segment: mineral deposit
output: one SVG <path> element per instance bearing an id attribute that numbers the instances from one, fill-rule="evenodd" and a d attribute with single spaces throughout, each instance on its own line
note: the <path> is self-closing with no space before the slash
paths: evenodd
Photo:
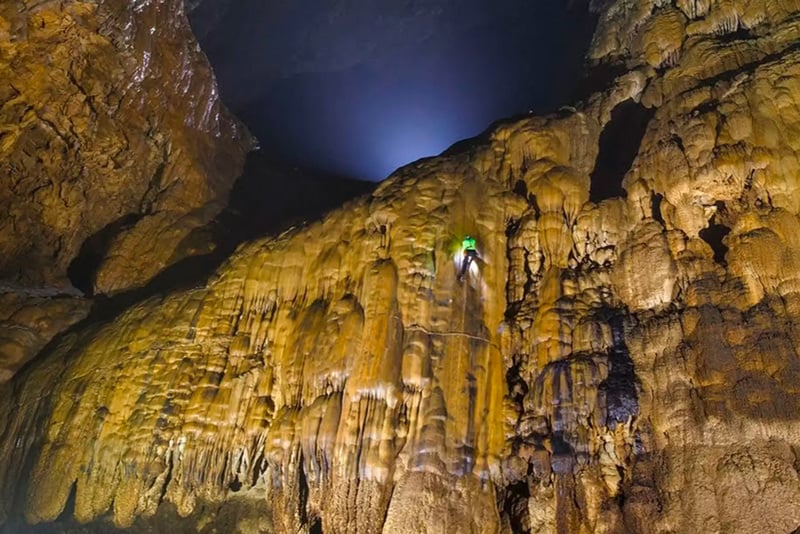
<path id="1" fill-rule="evenodd" d="M 800 2 L 789 0 L 621 0 L 596 2 L 600 20 L 589 58 L 617 76 L 575 108 L 501 124 L 468 147 L 401 168 L 374 191 L 312 223 L 242 245 L 205 285 L 140 302 L 109 324 L 76 330 L 13 378 L 0 399 L 0 480 L 2 508 L 9 521 L 48 522 L 57 520 L 69 502 L 76 521 L 143 528 L 154 522 L 189 521 L 199 530 L 351 533 L 492 532 L 725 533 L 792 532 L 800 526 L 800 357 L 800 49 Z M 461 238 L 475 236 L 480 256 L 463 280 L 458 280 Z M 621 171 L 605 168 L 608 152 L 634 154 Z M 598 178 L 617 181 L 625 194 L 602 198 Z"/>

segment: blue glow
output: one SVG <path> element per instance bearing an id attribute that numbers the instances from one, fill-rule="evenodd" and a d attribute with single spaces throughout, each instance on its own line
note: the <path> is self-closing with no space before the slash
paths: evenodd
<path id="1" fill-rule="evenodd" d="M 568 9 L 565 0 L 413 0 L 397 3 L 358 0 L 348 3 L 296 0 L 283 5 L 259 0 L 241 0 L 231 4 L 227 17 L 202 43 L 217 72 L 223 97 L 259 138 L 262 149 L 303 166 L 370 180 L 382 179 L 397 168 L 416 159 L 437 154 L 458 141 L 482 133 L 493 121 L 532 110 L 543 112 L 572 101 L 594 20 L 584 11 Z"/>

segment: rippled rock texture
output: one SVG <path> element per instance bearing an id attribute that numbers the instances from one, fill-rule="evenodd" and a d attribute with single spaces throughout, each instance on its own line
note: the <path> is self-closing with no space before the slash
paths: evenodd
<path id="1" fill-rule="evenodd" d="M 329 214 L 324 220 L 243 245 L 205 286 L 141 302 L 110 324 L 74 333 L 13 379 L 0 400 L 2 506 L 9 521 L 52 522 L 67 510 L 79 521 L 140 527 L 171 514 L 202 528 L 273 532 L 790 532 L 800 526 L 800 483 L 796 461 L 800 438 L 800 330 L 800 189 L 797 182 L 800 78 L 798 8 L 792 1 L 605 2 L 591 57 L 621 75 L 586 102 L 555 115 L 506 123 L 461 151 L 422 161 L 398 171 L 372 193 Z M 466 233 L 477 237 L 480 258 L 462 282 L 458 278 L 459 241 Z M 624 195 L 602 198 L 615 189 L 592 181 L 616 180 Z M 239 515 L 208 512 L 247 509 Z"/>
<path id="2" fill-rule="evenodd" d="M 117 293 L 141 287 L 167 266 L 198 251 L 183 243 L 192 230 L 210 221 L 224 207 L 230 187 L 238 175 L 251 142 L 249 135 L 222 107 L 208 63 L 192 37 L 180 1 L 108 2 L 26 2 L 14 0 L 0 4 L 0 213 L 0 318 L 0 379 L 20 366 L 56 333 L 83 316 L 91 303 L 77 298 L 73 285 L 88 295 Z M 33 295 L 61 295 L 59 303 L 31 300 L 25 307 L 45 306 L 49 323 L 24 334 L 13 325 L 25 327 L 25 320 L 15 322 L 22 301 Z"/>
<path id="3" fill-rule="evenodd" d="M 9 2 L 0 7 L 0 77 L 5 81 L 0 88 L 0 172 L 5 176 L 0 191 L 0 277 L 23 285 L 68 287 L 67 270 L 89 237 L 105 231 L 105 239 L 87 289 L 102 293 L 113 293 L 141 285 L 174 260 L 182 239 L 194 228 L 209 221 L 224 206 L 228 190 L 239 171 L 250 139 L 222 108 L 209 66 L 193 39 L 179 1 L 125 3 L 109 2 Z"/>

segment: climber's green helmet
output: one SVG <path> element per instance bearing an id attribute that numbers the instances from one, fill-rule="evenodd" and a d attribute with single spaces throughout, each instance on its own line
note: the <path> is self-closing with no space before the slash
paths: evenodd
<path id="1" fill-rule="evenodd" d="M 476 250 L 476 240 L 470 236 L 466 235 L 462 242 L 462 249 L 465 251 L 472 251 Z"/>

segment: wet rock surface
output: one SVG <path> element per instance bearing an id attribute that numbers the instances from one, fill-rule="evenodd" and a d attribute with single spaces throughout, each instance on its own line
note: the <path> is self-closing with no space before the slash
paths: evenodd
<path id="1" fill-rule="evenodd" d="M 9 1 L 0 6 L 0 158 L 0 350 L 0 381 L 4 381 L 54 337 L 86 316 L 93 304 L 89 297 L 133 291 L 147 285 L 158 273 L 186 257 L 208 252 L 207 242 L 196 248 L 189 240 L 194 230 L 212 220 L 226 205 L 228 192 L 241 169 L 252 141 L 247 131 L 222 107 L 210 68 L 193 39 L 180 2 L 139 2 L 135 6 L 111 2 L 33 2 Z"/>
<path id="2" fill-rule="evenodd" d="M 500 124 L 482 138 L 453 152 L 405 167 L 367 194 L 315 221 L 241 246 L 206 284 L 137 303 L 109 324 L 76 330 L 15 376 L 0 399 L 2 509 L 9 524 L 54 522 L 65 512 L 98 528 L 141 526 L 173 513 L 201 523 L 211 507 L 232 505 L 228 529 L 243 532 L 791 532 L 800 525 L 798 343 L 800 248 L 800 188 L 797 183 L 800 54 L 794 49 L 797 6 L 787 1 L 605 2 L 590 58 L 625 65 L 628 71 L 572 110 Z M 635 155 L 620 180 L 625 195 L 590 201 L 591 180 L 617 107 L 632 100 L 651 110 Z M 477 238 L 479 259 L 461 282 L 458 278 L 461 240 L 466 233 Z"/>
<path id="3" fill-rule="evenodd" d="M 109 294 L 140 286 L 179 258 L 174 252 L 191 230 L 208 222 L 225 206 L 228 191 L 239 172 L 250 143 L 249 135 L 222 107 L 209 66 L 193 39 L 179 1 L 138 3 L 135 8 L 121 2 L 31 2 L 11 1 L 0 7 L 0 76 L 5 81 L 0 90 L 0 132 L 0 172 L 5 178 L 0 186 L 0 278 L 28 287 L 70 287 L 67 270 L 88 238 L 109 229 L 92 272 L 85 274 L 93 292 Z"/>

